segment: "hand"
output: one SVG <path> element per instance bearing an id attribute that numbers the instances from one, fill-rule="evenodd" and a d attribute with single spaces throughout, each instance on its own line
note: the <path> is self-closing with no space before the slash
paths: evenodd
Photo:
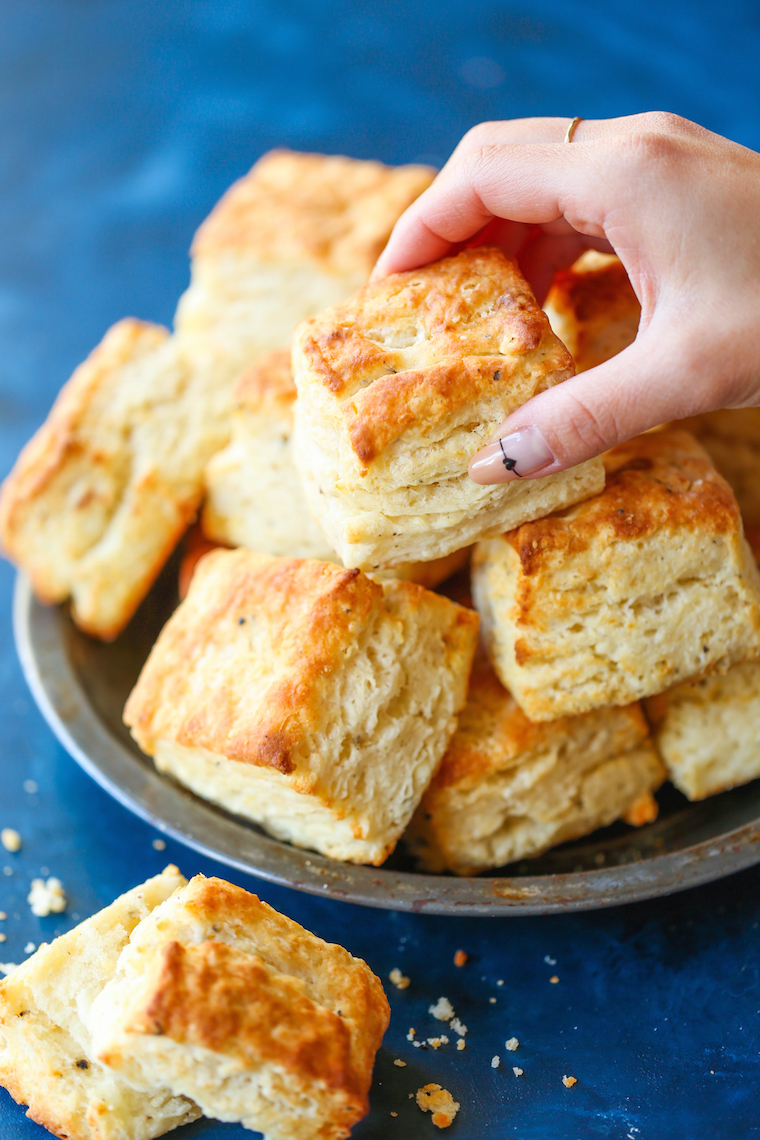
<path id="1" fill-rule="evenodd" d="M 530 400 L 500 425 L 497 438 L 510 437 L 508 450 L 522 476 L 542 476 L 579 463 L 662 422 L 719 408 L 760 405 L 760 155 L 676 116 L 657 112 L 609 120 L 581 121 L 569 146 L 563 142 L 569 120 L 549 118 L 485 123 L 468 132 L 431 187 L 402 215 L 376 268 L 374 277 L 414 268 L 447 255 L 476 234 L 515 255 L 542 300 L 555 269 L 569 264 L 585 248 L 613 249 L 624 264 L 643 310 L 636 342 L 614 358 Z M 505 468 L 498 441 L 474 456 L 469 472 L 478 482 L 491 483 L 515 476 Z"/>

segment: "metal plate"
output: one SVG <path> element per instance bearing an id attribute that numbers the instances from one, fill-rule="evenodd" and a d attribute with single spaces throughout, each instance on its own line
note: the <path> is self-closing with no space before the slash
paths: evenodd
<path id="1" fill-rule="evenodd" d="M 120 718 L 125 700 L 160 629 L 176 604 L 176 565 L 170 563 L 126 631 L 110 646 L 94 641 L 77 631 L 64 607 L 44 607 L 35 600 L 24 576 L 17 579 L 14 603 L 14 634 L 24 673 L 40 709 L 61 743 L 87 772 L 118 801 L 158 829 L 199 851 L 261 878 L 315 894 L 376 907 L 441 914 L 490 915 L 541 913 L 598 908 L 666 894 L 724 876 L 760 861 L 760 781 L 691 805 L 668 784 L 659 794 L 661 813 L 656 823 L 637 830 L 618 824 L 533 860 L 510 866 L 504 874 L 466 878 L 418 874 L 400 849 L 380 868 L 342 864 L 268 837 L 260 829 L 205 802 L 158 772 L 132 741 Z"/>

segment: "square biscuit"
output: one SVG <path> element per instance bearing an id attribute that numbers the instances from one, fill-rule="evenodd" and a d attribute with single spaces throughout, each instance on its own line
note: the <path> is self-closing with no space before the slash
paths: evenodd
<path id="1" fill-rule="evenodd" d="M 499 250 L 480 246 L 413 272 L 398 274 L 359 290 L 351 299 L 298 326 L 293 345 L 294 376 L 297 388 L 295 453 L 311 510 L 345 565 L 371 569 L 444 556 L 481 538 L 592 495 L 603 486 L 603 467 L 598 459 L 544 478 L 481 487 L 468 477 L 468 461 L 491 437 L 502 420 L 536 394 L 572 376 L 572 360 L 552 331 L 514 263 Z"/>
<path id="2" fill-rule="evenodd" d="M 224 1121 L 238 1121 L 270 1140 L 342 1140 L 369 1110 L 368 1097 L 375 1055 L 389 1021 L 389 1006 L 380 982 L 364 962 L 339 946 L 326 943 L 246 891 L 223 880 L 198 876 L 138 926 L 121 956 L 115 976 L 92 1005 L 90 1019 L 96 1056 L 137 1089 L 149 1090 L 158 1083 L 198 1104 L 206 1115 Z"/>
<path id="3" fill-rule="evenodd" d="M 662 691 L 672 684 L 710 670 L 724 671 L 739 661 L 760 656 L 760 576 L 745 538 L 736 499 L 704 451 L 688 432 L 674 429 L 642 436 L 612 449 L 605 455 L 606 490 L 581 504 L 478 545 L 473 556 L 474 596 L 495 670 L 531 720 L 545 721 L 607 705 L 622 705 Z"/>
<path id="4" fill-rule="evenodd" d="M 290 343 L 295 323 L 343 299 L 367 281 L 376 260 L 386 243 L 397 218 L 432 181 L 436 171 L 420 165 L 389 167 L 377 162 L 275 149 L 258 160 L 248 174 L 231 186 L 198 230 L 192 245 L 191 285 L 179 302 L 174 324 L 184 350 L 196 366 L 211 370 L 220 381 L 231 382 L 262 353 Z"/>
<path id="5" fill-rule="evenodd" d="M 292 375 L 289 350 L 276 350 L 262 355 L 242 376 L 236 386 L 231 443 L 212 457 L 205 470 L 206 497 L 202 514 L 202 531 L 208 539 L 231 547 L 242 546 L 261 553 L 338 562 L 337 558 L 309 510 L 294 459 L 292 443 L 294 406 L 297 394 Z M 415 582 L 431 589 L 464 566 L 470 557 L 468 547 L 443 558 L 393 567 L 385 575 Z"/>
<path id="6" fill-rule="evenodd" d="M 568 269 L 557 273 L 544 305 L 552 329 L 569 350 L 578 373 L 603 363 L 625 349 L 635 340 L 640 319 L 640 305 L 624 267 L 617 256 L 588 250 Z"/>
<path id="7" fill-rule="evenodd" d="M 403 839 L 425 870 L 473 874 L 536 854 L 630 815 L 630 822 L 648 822 L 657 817 L 657 805 L 652 795 L 666 775 L 649 738 L 648 727 L 638 704 L 601 709 L 545 724 L 533 724 L 499 682 L 485 658 L 479 655 L 473 668 L 467 702 L 441 766 L 427 790 Z"/>
<path id="8" fill-rule="evenodd" d="M 50 944 L 42 944 L 35 953 L 0 983 L 0 1082 L 17 1102 L 28 1106 L 27 1116 L 57 1136 L 69 1140 L 149 1140 L 202 1115 L 194 1102 L 155 1081 L 140 1091 L 97 1060 L 87 1019 L 94 1001 L 115 972 L 118 959 L 137 924 L 187 882 L 172 865 L 161 874 L 134 889 Z"/>
<path id="9" fill-rule="evenodd" d="M 672 425 L 692 432 L 710 455 L 717 468 L 732 488 L 740 508 L 747 538 L 756 558 L 760 561 L 760 408 L 738 408 L 720 410 L 691 417 Z"/>
<path id="10" fill-rule="evenodd" d="M 670 778 L 676 787 L 691 800 L 698 800 L 760 777 L 760 662 L 748 661 L 734 666 L 726 674 L 714 674 L 681 683 L 646 701 L 645 708 L 657 746 Z"/>
<path id="11" fill-rule="evenodd" d="M 448 745 L 464 700 L 478 629 L 478 615 L 414 584 L 396 581 L 377 582 L 357 570 L 346 570 L 329 563 L 275 558 L 241 549 L 212 551 L 198 563 L 186 598 L 164 628 L 126 705 L 124 717 L 140 747 L 155 759 L 156 766 L 207 799 L 256 822 L 277 837 L 342 860 L 380 864 L 393 849 Z"/>
<path id="12" fill-rule="evenodd" d="M 0 493 L 0 536 L 6 554 L 29 575 L 37 597 L 51 604 L 71 598 L 74 621 L 84 630 L 103 639 L 112 639 L 125 627 L 198 508 L 202 491 L 202 473 L 207 461 L 223 442 L 196 381 L 176 353 L 176 342 L 163 327 L 125 319 L 114 326 L 62 389 L 47 419 L 22 452 Z"/>

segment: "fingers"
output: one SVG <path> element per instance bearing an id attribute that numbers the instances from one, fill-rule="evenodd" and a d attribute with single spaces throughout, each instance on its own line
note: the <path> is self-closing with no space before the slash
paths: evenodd
<path id="1" fill-rule="evenodd" d="M 620 355 L 533 398 L 499 426 L 496 440 L 472 457 L 469 474 L 476 483 L 489 484 L 520 478 L 540 477 L 574 466 L 659 424 L 701 411 L 708 396 L 693 379 L 687 352 L 654 333 L 646 333 Z M 683 383 L 688 375 L 691 384 Z"/>
<path id="2" fill-rule="evenodd" d="M 685 139 L 695 132 L 708 133 L 674 116 L 652 113 L 618 119 L 581 121 L 570 144 L 563 142 L 569 118 L 533 119 L 481 124 L 467 134 L 430 188 L 401 216 L 375 269 L 374 278 L 414 268 L 447 255 L 456 244 L 469 240 L 495 216 L 513 223 L 540 224 L 553 223 L 594 238 L 608 238 L 616 245 L 609 215 L 624 216 L 657 188 L 658 162 L 665 142 Z"/>

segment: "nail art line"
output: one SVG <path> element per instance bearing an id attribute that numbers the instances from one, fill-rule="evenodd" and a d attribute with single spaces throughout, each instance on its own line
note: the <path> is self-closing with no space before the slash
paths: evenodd
<path id="1" fill-rule="evenodd" d="M 523 477 L 516 471 L 516 466 L 517 460 L 507 456 L 504 447 L 503 441 L 500 437 L 499 442 L 502 454 L 504 466 L 508 472 L 512 472 L 516 477 L 521 478 Z"/>

